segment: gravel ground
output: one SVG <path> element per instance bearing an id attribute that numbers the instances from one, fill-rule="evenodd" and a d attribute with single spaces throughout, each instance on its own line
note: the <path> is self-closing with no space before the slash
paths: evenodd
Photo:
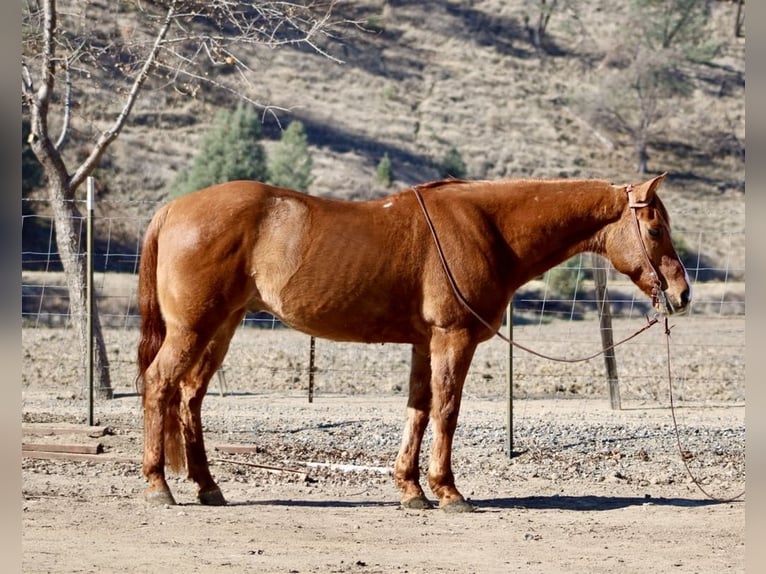
<path id="1" fill-rule="evenodd" d="M 25 442 L 100 442 L 104 450 L 98 463 L 23 458 L 23 564 L 25 572 L 257 571 L 262 572 L 615 572 L 656 571 L 715 573 L 744 570 L 744 503 L 712 501 L 694 484 L 682 460 L 677 440 L 690 470 L 709 494 L 723 499 L 740 493 L 745 485 L 744 319 L 687 319 L 673 327 L 671 352 L 678 439 L 668 407 L 665 344 L 660 327 L 619 348 L 622 410 L 611 410 L 604 387 L 602 359 L 575 366 L 514 354 L 513 458 L 506 452 L 505 344 L 493 341 L 481 346 L 471 371 L 455 441 L 453 465 L 458 486 L 480 511 L 454 518 L 437 511 L 401 511 L 391 473 L 404 421 L 408 349 L 396 346 L 347 345 L 318 341 L 316 385 L 313 403 L 306 398 L 307 337 L 287 330 L 239 332 L 225 364 L 225 381 L 214 381 L 203 408 L 207 447 L 213 471 L 230 504 L 222 509 L 197 506 L 193 485 L 180 476 L 170 478 L 179 507 L 151 508 L 142 503 L 140 398 L 133 393 L 129 358 L 135 347 L 135 332 L 108 333 L 117 398 L 95 403 L 96 422 L 112 431 L 94 440 L 73 434 L 39 434 L 44 424 L 81 426 L 86 406 L 74 366 L 68 364 L 72 333 L 62 330 L 25 330 L 22 396 Z M 550 325 L 515 329 L 515 337 L 547 353 L 571 355 L 590 345 L 592 325 Z M 635 329 L 634 323 L 615 325 L 617 339 Z M 229 445 L 246 445 L 252 452 L 231 454 Z M 427 434 L 421 465 L 426 467 L 430 438 Z"/>

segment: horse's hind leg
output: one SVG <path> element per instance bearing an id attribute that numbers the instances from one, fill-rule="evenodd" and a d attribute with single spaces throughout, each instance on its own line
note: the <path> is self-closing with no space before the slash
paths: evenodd
<path id="1" fill-rule="evenodd" d="M 211 340 L 197 363 L 183 382 L 181 388 L 181 401 L 179 414 L 183 431 L 188 477 L 198 485 L 198 498 L 201 503 L 207 505 L 222 505 L 226 504 L 223 494 L 211 475 L 205 450 L 201 418 L 201 406 L 211 378 L 220 367 L 228 350 L 230 341 L 244 312 L 232 315 Z"/>
<path id="2" fill-rule="evenodd" d="M 403 507 L 415 509 L 427 509 L 433 507 L 425 495 L 419 481 L 419 461 L 423 436 L 429 421 L 429 411 L 431 407 L 431 389 L 430 385 L 431 373 L 429 353 L 427 348 L 412 348 L 407 418 L 400 448 L 395 464 L 394 475 L 396 483 L 401 491 L 401 503 Z"/>
<path id="3" fill-rule="evenodd" d="M 172 406 L 179 400 L 180 382 L 200 355 L 204 347 L 204 343 L 196 333 L 184 330 L 170 329 L 159 351 L 144 375 L 143 409 L 144 415 L 144 435 L 143 472 L 149 484 L 145 492 L 146 501 L 158 504 L 176 504 L 165 478 L 166 455 L 170 457 L 169 463 L 176 468 L 181 462 L 173 455 L 178 451 L 165 443 L 169 439 L 167 431 L 176 428 Z"/>

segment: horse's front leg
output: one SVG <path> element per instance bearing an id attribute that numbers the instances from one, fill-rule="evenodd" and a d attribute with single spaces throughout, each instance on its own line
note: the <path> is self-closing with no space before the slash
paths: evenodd
<path id="1" fill-rule="evenodd" d="M 428 425 L 431 400 L 430 378 L 431 380 L 430 360 L 427 347 L 419 349 L 413 346 L 411 360 L 411 365 L 407 411 L 407 418 L 400 448 L 395 464 L 394 475 L 396 483 L 401 492 L 401 503 L 403 507 L 414 509 L 427 509 L 432 508 L 432 504 L 428 501 L 420 484 L 419 461 L 423 436 Z"/>
<path id="2" fill-rule="evenodd" d="M 456 487 L 451 465 L 453 439 L 457 425 L 464 381 L 476 348 L 476 343 L 466 331 L 451 332 L 437 331 L 432 338 L 431 347 L 431 381 L 432 397 L 430 414 L 433 432 L 433 441 L 428 473 L 428 484 L 439 500 L 439 507 L 450 512 L 465 512 L 474 510 L 473 506 L 466 502 L 463 496 Z"/>

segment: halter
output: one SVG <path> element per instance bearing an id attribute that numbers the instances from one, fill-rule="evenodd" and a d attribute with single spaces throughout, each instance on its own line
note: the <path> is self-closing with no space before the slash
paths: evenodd
<path id="1" fill-rule="evenodd" d="M 653 307 L 660 303 L 662 308 L 666 310 L 672 307 L 666 297 L 662 289 L 658 271 L 650 259 L 640 228 L 637 212 L 640 208 L 648 207 L 652 202 L 635 202 L 632 197 L 633 185 L 627 184 L 625 190 L 627 195 L 629 207 L 633 215 L 633 219 L 639 242 L 646 260 L 651 270 L 650 275 L 653 281 L 652 294 L 652 301 Z"/>

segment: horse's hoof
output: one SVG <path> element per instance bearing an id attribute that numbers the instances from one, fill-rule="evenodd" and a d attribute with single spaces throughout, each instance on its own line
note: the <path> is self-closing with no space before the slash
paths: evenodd
<path id="1" fill-rule="evenodd" d="M 448 503 L 440 507 L 444 512 L 451 513 L 463 513 L 474 512 L 477 507 L 469 503 L 462 499 L 458 499 L 453 502 Z"/>
<path id="2" fill-rule="evenodd" d="M 198 499 L 201 504 L 212 506 L 223 506 L 227 504 L 220 488 L 216 487 L 198 492 Z"/>
<path id="3" fill-rule="evenodd" d="M 145 501 L 154 506 L 171 505 L 175 505 L 176 502 L 170 490 L 165 489 L 161 490 L 153 490 L 147 489 L 144 494 Z"/>
<path id="4" fill-rule="evenodd" d="M 401 504 L 403 508 L 417 510 L 428 510 L 433 509 L 433 505 L 425 496 L 421 494 L 421 495 L 402 501 Z"/>

